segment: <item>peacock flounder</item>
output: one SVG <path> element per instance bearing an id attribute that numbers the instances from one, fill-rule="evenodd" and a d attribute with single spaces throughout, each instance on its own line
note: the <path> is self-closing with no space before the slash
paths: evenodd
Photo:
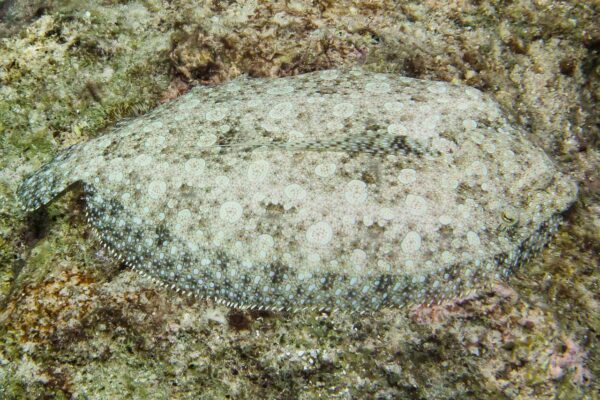
<path id="1" fill-rule="evenodd" d="M 83 183 L 88 220 L 106 246 L 129 266 L 185 292 L 236 307 L 296 310 L 307 308 L 362 311 L 454 298 L 486 285 L 523 263 L 547 242 L 559 224 L 561 214 L 573 202 L 577 192 L 574 182 L 557 170 L 545 153 L 527 140 L 521 130 L 510 124 L 494 101 L 474 88 L 355 70 L 329 70 L 280 79 L 239 78 L 217 87 L 199 87 L 143 116 L 121 124 L 103 136 L 68 148 L 19 187 L 18 194 L 27 211 L 43 206 L 75 182 Z"/>

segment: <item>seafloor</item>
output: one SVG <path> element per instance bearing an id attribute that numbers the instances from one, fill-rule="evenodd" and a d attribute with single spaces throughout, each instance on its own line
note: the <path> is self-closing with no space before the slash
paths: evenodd
<path id="1" fill-rule="evenodd" d="M 599 161 L 600 33 L 598 1 L 568 1 L 304 1 L 77 1 L 3 0 L 0 9 L 0 399 L 198 399 L 202 398 L 555 399 L 599 398 L 600 394 L 600 186 Z M 537 259 L 493 290 L 447 305 L 378 312 L 368 316 L 243 312 L 191 300 L 147 281 L 108 257 L 83 221 L 80 193 L 70 193 L 33 218 L 21 213 L 14 194 L 19 181 L 67 145 L 100 135 L 104 128 L 177 96 L 193 84 L 214 84 L 244 73 L 254 76 L 280 76 L 355 64 L 374 70 L 471 85 L 493 95 L 555 162 L 579 182 L 581 195 L 556 238 Z"/>

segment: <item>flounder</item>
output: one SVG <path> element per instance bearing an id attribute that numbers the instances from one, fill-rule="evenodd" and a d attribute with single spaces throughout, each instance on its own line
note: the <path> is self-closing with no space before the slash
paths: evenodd
<path id="1" fill-rule="evenodd" d="M 547 154 L 527 140 L 523 131 L 509 122 L 492 98 L 473 88 L 353 69 L 348 71 L 330 70 L 277 79 L 238 78 L 216 87 L 200 86 L 143 116 L 126 121 L 100 137 L 68 148 L 24 182 L 17 192 L 27 211 L 43 206 L 76 182 L 81 182 L 85 193 L 87 218 L 105 246 L 128 266 L 182 291 L 232 306 L 282 310 L 341 309 L 360 311 L 452 299 L 489 284 L 525 262 L 549 240 L 577 193 L 576 185 L 553 165 Z"/>

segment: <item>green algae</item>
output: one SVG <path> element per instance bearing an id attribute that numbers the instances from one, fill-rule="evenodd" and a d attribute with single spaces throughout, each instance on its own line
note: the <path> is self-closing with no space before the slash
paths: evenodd
<path id="1" fill-rule="evenodd" d="M 4 40 L 0 46 L 3 56 L 0 65 L 0 75 L 2 98 L 0 102 L 0 144 L 2 156 L 0 162 L 3 172 L 0 177 L 2 183 L 0 195 L 3 204 L 12 204 L 12 190 L 9 185 L 14 179 L 14 171 L 24 172 L 21 167 L 28 159 L 31 167 L 39 166 L 55 152 L 59 143 L 66 144 L 79 140 L 85 135 L 92 135 L 108 124 L 125 117 L 147 109 L 156 104 L 159 93 L 167 86 L 166 75 L 167 67 L 164 49 L 168 47 L 168 37 L 163 34 L 126 35 L 128 25 L 121 23 L 122 35 L 116 39 L 113 24 L 124 19 L 117 11 L 100 6 L 91 9 L 97 17 L 88 16 L 83 12 L 68 16 L 59 13 L 44 16 L 34 22 L 16 38 Z M 5 258 L 18 258 L 13 250 L 19 246 L 15 236 L 19 224 L 11 212 L 7 219 L 1 219 L 11 239 L 10 246 L 1 248 Z M 86 89 L 85 82 L 90 80 L 98 81 L 102 103 L 95 102 Z M 135 55 L 129 51 L 129 46 L 137 48 Z M 137 84 L 134 91 L 130 83 L 133 79 Z M 116 40 L 120 47 L 114 45 Z"/>

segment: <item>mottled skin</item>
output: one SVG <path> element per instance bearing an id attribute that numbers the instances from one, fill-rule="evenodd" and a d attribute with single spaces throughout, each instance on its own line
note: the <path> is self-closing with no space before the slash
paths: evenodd
<path id="1" fill-rule="evenodd" d="M 101 137 L 70 148 L 23 183 L 18 194 L 29 211 L 48 202 L 74 182 L 84 182 L 89 220 L 106 246 L 128 265 L 165 283 L 195 295 L 213 298 L 231 306 L 281 309 L 338 308 L 360 311 L 453 298 L 491 282 L 522 263 L 548 241 L 560 221 L 560 215 L 574 200 L 577 187 L 554 167 L 547 156 L 506 120 L 495 102 L 473 88 L 354 70 L 345 72 L 332 70 L 273 80 L 240 78 L 218 87 L 199 87 L 142 117 L 126 122 Z"/>

